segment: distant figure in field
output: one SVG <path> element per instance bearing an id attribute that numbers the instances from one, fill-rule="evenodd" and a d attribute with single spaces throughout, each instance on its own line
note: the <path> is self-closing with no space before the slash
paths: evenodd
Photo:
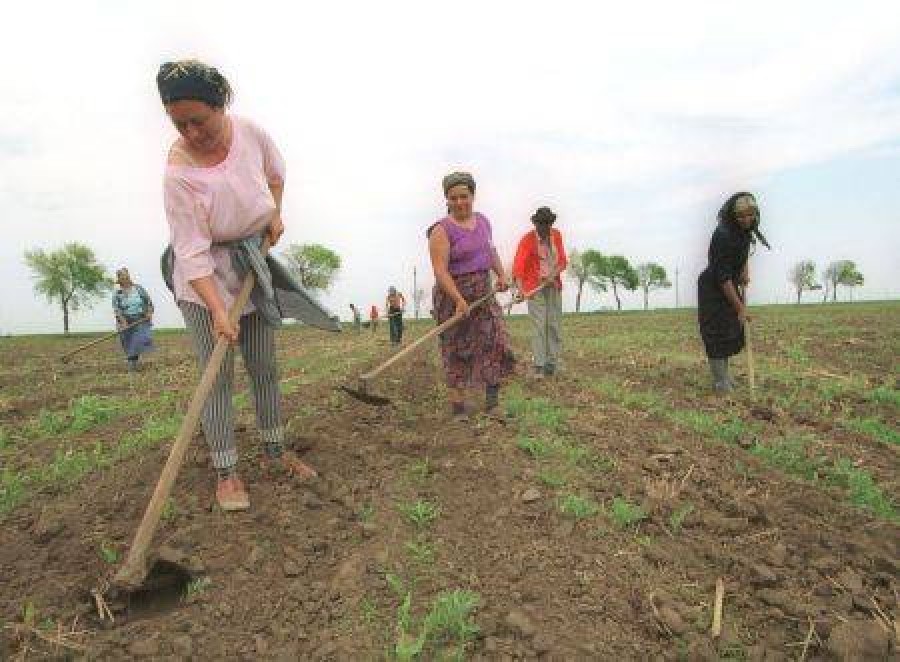
<path id="1" fill-rule="evenodd" d="M 469 173 L 455 172 L 444 177 L 442 186 L 449 213 L 431 228 L 429 239 L 429 251 L 437 285 L 434 290 L 434 308 L 437 322 L 442 323 L 456 316 L 463 319 L 440 335 L 440 344 L 452 415 L 456 421 L 466 420 L 465 393 L 466 388 L 481 387 L 485 393 L 485 411 L 492 418 L 503 419 L 497 412 L 501 381 L 513 371 L 514 361 L 501 309 L 492 294 L 491 273 L 497 274 L 493 291 L 506 291 L 509 287 L 506 274 L 493 243 L 491 225 L 487 218 L 473 209 L 475 186 L 474 178 Z M 487 301 L 476 308 L 470 308 L 470 303 L 490 294 Z"/>
<path id="2" fill-rule="evenodd" d="M 698 323 L 710 367 L 713 388 L 716 393 L 727 393 L 733 390 L 734 384 L 728 373 L 728 358 L 737 354 L 745 347 L 745 333 L 744 326 L 748 319 L 743 288 L 749 283 L 748 263 L 751 248 L 758 239 L 768 248 L 768 244 L 758 229 L 760 214 L 756 199 L 751 193 L 741 192 L 734 194 L 727 199 L 718 213 L 718 224 L 711 238 L 708 254 L 708 265 L 698 278 Z"/>
<path id="3" fill-rule="evenodd" d="M 379 316 L 379 312 L 376 305 L 372 304 L 369 315 L 370 319 L 370 327 L 373 333 L 376 333 Z"/>
<path id="4" fill-rule="evenodd" d="M 112 297 L 112 305 L 123 351 L 126 357 L 129 372 L 135 372 L 140 355 L 153 350 L 152 335 L 152 318 L 154 310 L 150 297 L 142 286 L 133 282 L 127 268 L 123 267 L 116 271 L 117 287 Z"/>
<path id="5" fill-rule="evenodd" d="M 389 326 L 390 339 L 393 346 L 399 346 L 402 340 L 403 328 L 403 314 L 406 304 L 405 297 L 395 287 L 391 286 L 387 294 L 385 307 L 387 311 Z"/>
<path id="6" fill-rule="evenodd" d="M 525 234 L 519 242 L 513 265 L 513 276 L 519 292 L 518 301 L 527 295 L 528 311 L 532 326 L 533 377 L 538 378 L 554 375 L 558 366 L 561 352 L 562 299 L 561 295 L 562 283 L 560 274 L 566 270 L 567 260 L 560 231 L 552 227 L 557 215 L 547 207 L 539 207 L 532 216 L 533 229 Z"/>
<path id="7" fill-rule="evenodd" d="M 359 311 L 355 305 L 351 303 L 349 306 L 352 312 L 353 317 L 353 321 L 354 327 L 357 333 L 360 333 L 362 328 L 362 322 L 361 315 Z"/>

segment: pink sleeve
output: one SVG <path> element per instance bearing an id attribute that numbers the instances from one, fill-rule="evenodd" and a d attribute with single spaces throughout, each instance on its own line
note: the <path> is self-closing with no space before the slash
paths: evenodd
<path id="1" fill-rule="evenodd" d="M 164 201 L 166 214 L 170 229 L 170 237 L 178 268 L 188 281 L 212 275 L 215 269 L 215 264 L 210 251 L 212 241 L 209 223 L 200 198 L 200 192 L 186 180 L 176 175 L 167 174 L 164 183 Z"/>
<path id="2" fill-rule="evenodd" d="M 284 182 L 286 174 L 286 166 L 283 157 L 272 139 L 266 131 L 257 125 L 253 125 L 258 137 L 263 156 L 263 165 L 266 176 L 269 180 L 276 178 Z"/>

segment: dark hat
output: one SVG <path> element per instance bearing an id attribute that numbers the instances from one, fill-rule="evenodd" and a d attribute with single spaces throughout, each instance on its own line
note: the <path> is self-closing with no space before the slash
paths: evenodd
<path id="1" fill-rule="evenodd" d="M 557 216 L 549 207 L 543 206 L 537 209 L 531 218 L 532 222 L 540 224 L 546 224 L 551 225 L 556 221 Z"/>

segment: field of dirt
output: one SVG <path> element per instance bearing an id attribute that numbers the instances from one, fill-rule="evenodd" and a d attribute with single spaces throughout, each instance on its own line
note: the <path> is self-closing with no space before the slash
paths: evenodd
<path id="1" fill-rule="evenodd" d="M 0 659 L 142 659 L 809 660 L 893 660 L 900 654 L 900 360 L 900 303 L 761 307 L 755 310 L 751 331 L 757 387 L 749 389 L 745 355 L 731 361 L 739 387 L 731 398 L 713 397 L 692 311 L 608 313 L 565 316 L 563 367 L 557 376 L 537 381 L 526 378 L 529 322 L 523 317 L 509 318 L 521 371 L 502 392 L 506 423 L 474 413 L 470 423 L 450 422 L 434 347 L 390 370 L 375 385 L 393 404 L 379 409 L 349 398 L 337 388 L 390 354 L 386 331 L 331 335 L 297 327 L 279 330 L 279 361 L 290 442 L 321 474 L 305 485 L 271 479 L 260 470 L 253 408 L 239 362 L 238 436 L 252 508 L 247 513 L 225 514 L 213 507 L 214 480 L 201 434 L 196 435 L 155 539 L 154 550 L 190 573 L 168 590 L 133 596 L 127 610 L 114 605 L 115 623 L 100 619 L 91 592 L 121 564 L 198 376 L 186 338 L 181 332 L 158 333 L 157 350 L 133 376 L 111 342 L 62 364 L 56 358 L 90 337 L 0 337 Z M 717 581 L 724 587 L 720 634 L 712 635 Z M 409 325 L 409 340 L 430 328 L 424 321 Z"/>

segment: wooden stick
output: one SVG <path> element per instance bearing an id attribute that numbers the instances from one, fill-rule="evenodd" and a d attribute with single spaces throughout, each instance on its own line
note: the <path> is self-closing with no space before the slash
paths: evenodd
<path id="1" fill-rule="evenodd" d="M 755 372 L 752 346 L 751 342 L 750 327 L 749 321 L 744 321 L 745 345 L 749 385 L 751 389 L 755 389 Z M 747 289 L 745 285 L 742 289 L 743 299 L 745 307 L 747 306 Z"/>
<path id="2" fill-rule="evenodd" d="M 60 356 L 58 360 L 65 362 L 73 355 L 98 344 L 114 337 L 126 331 L 147 321 L 147 318 L 143 318 L 111 333 L 91 341 Z"/>
<path id="3" fill-rule="evenodd" d="M 157 528 L 163 508 L 170 495 L 190 441 L 198 424 L 206 400 L 215 382 L 229 346 L 229 341 L 221 335 L 216 341 L 213 351 L 208 360 L 200 382 L 195 390 L 169 455 L 136 533 L 124 563 L 114 577 L 114 583 L 126 589 L 137 587 L 144 580 L 147 571 L 146 564 L 147 551 Z M 233 325 L 237 323 L 254 287 L 255 277 L 252 269 L 245 276 L 240 290 L 229 312 L 229 320 Z M 264 256 L 268 251 L 270 244 L 267 236 L 260 247 Z"/>
<path id="4" fill-rule="evenodd" d="M 724 595 L 724 582 L 722 578 L 718 578 L 716 582 L 715 597 L 711 634 L 713 638 L 717 638 L 721 636 Z"/>
<path id="5" fill-rule="evenodd" d="M 815 630 L 815 625 L 813 619 L 809 617 L 809 628 L 803 646 L 799 660 L 799 662 L 803 662 L 806 658 L 807 652 Z"/>
<path id="6" fill-rule="evenodd" d="M 367 381 L 375 377 L 392 365 L 413 351 L 425 342 L 441 333 L 448 328 L 460 322 L 463 318 L 455 315 L 431 330 L 410 344 L 402 350 L 393 355 L 390 359 L 368 372 L 360 376 L 360 380 Z M 493 290 L 469 305 L 469 309 L 471 310 L 483 304 L 494 295 Z"/>

